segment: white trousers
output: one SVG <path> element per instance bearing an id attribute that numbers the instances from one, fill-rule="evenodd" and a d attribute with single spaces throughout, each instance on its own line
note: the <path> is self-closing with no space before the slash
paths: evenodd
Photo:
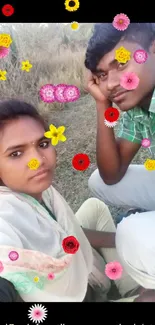
<path id="1" fill-rule="evenodd" d="M 130 208 L 140 208 L 148 210 L 155 210 L 155 199 L 154 195 L 155 181 L 155 171 L 147 171 L 143 165 L 136 165 L 132 164 L 134 165 L 130 165 L 125 175 L 122 180 L 118 183 L 114 185 L 106 185 L 101 178 L 99 174 L 98 169 L 93 172 L 89 179 L 88 184 L 91 191 L 94 196 L 109 205 L 114 206 Z"/>
<path id="2" fill-rule="evenodd" d="M 105 203 L 96 198 L 90 198 L 84 202 L 76 214 L 76 218 L 77 218 L 80 225 L 84 228 L 101 231 L 110 232 L 115 232 L 116 228 L 112 217 L 108 208 Z M 111 283 L 109 278 L 105 274 L 105 264 L 114 261 L 120 261 L 115 248 L 102 248 L 99 250 L 100 254 L 96 252 L 98 258 L 98 262 L 99 268 L 103 272 L 102 285 L 106 293 L 110 289 Z M 115 283 L 122 297 L 129 291 L 134 289 L 139 286 L 130 276 L 123 271 L 123 275 L 120 279 L 115 281 Z"/>

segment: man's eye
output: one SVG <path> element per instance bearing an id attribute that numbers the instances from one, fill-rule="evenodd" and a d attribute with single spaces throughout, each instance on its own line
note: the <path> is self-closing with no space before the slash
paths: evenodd
<path id="1" fill-rule="evenodd" d="M 118 63 L 118 68 L 121 68 L 125 66 L 128 62 L 124 63 Z"/>
<path id="2" fill-rule="evenodd" d="M 101 80 L 105 79 L 106 75 L 105 73 L 102 73 L 98 78 Z"/>
<path id="3" fill-rule="evenodd" d="M 22 154 L 20 153 L 22 152 L 19 151 L 11 153 L 11 155 L 9 156 L 14 157 L 18 157 Z"/>
<path id="4" fill-rule="evenodd" d="M 40 142 L 40 147 L 45 148 L 47 148 L 49 145 L 49 141 L 45 141 L 41 143 Z"/>

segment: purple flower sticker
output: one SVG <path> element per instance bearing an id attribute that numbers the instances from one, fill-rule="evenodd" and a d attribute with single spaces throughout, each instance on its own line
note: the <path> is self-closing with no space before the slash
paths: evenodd
<path id="1" fill-rule="evenodd" d="M 66 102 L 73 102 L 78 100 L 80 96 L 80 92 L 78 88 L 76 86 L 72 85 L 68 85 L 64 91 L 63 95 L 64 95 L 65 100 L 66 98 Z"/>
<path id="2" fill-rule="evenodd" d="M 148 56 L 146 51 L 142 49 L 137 50 L 135 51 L 133 56 L 135 61 L 139 64 L 145 63 L 147 59 Z"/>
<path id="3" fill-rule="evenodd" d="M 55 90 L 55 86 L 51 84 L 47 84 L 41 87 L 39 92 L 41 100 L 48 103 L 53 103 L 55 100 L 54 92 Z"/>
<path id="4" fill-rule="evenodd" d="M 149 138 L 145 138 L 141 141 L 141 145 L 146 148 L 149 147 L 150 147 L 151 143 L 150 139 Z"/>
<path id="5" fill-rule="evenodd" d="M 66 98 L 64 98 L 64 91 L 67 87 L 67 85 L 63 84 L 58 84 L 55 88 L 54 94 L 55 98 L 56 101 L 61 103 L 65 103 L 66 102 Z"/>
<path id="6" fill-rule="evenodd" d="M 11 251 L 8 256 L 9 256 L 10 260 L 15 261 L 19 258 L 19 255 L 17 251 Z"/>

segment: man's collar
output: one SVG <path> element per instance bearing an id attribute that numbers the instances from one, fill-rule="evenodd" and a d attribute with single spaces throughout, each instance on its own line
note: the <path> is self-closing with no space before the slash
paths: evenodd
<path id="1" fill-rule="evenodd" d="M 149 108 L 149 112 L 154 113 L 155 113 L 155 90 L 154 90 L 151 101 Z"/>
<path id="2" fill-rule="evenodd" d="M 148 125 L 149 122 L 150 124 L 149 120 L 154 118 L 155 110 L 155 90 L 154 90 L 150 104 L 149 109 L 147 110 L 145 110 L 138 106 L 135 107 L 134 112 L 134 119 L 139 120 L 137 121 L 142 122 Z M 151 114 L 148 114 L 149 113 Z"/>

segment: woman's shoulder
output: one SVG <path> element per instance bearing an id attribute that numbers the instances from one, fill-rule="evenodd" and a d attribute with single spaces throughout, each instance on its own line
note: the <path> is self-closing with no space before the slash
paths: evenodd
<path id="1" fill-rule="evenodd" d="M 27 203 L 24 197 L 22 197 L 22 196 L 10 191 L 1 191 L 1 188 L 0 191 L 0 218 L 4 218 L 7 219 L 7 215 L 9 217 L 14 216 L 18 216 L 18 214 L 24 214 L 25 211 L 29 212 L 30 209 L 33 209 Z"/>

